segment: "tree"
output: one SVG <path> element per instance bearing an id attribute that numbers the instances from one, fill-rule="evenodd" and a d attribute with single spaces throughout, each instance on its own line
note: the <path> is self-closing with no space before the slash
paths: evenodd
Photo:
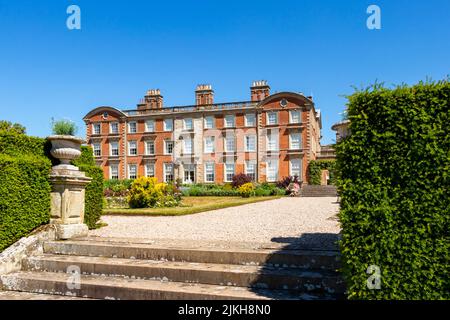
<path id="1" fill-rule="evenodd" d="M 0 120 L 0 131 L 8 131 L 13 132 L 19 134 L 25 134 L 26 132 L 26 128 L 23 126 L 17 123 L 14 123 L 14 124 L 8 121 L 2 120 Z"/>

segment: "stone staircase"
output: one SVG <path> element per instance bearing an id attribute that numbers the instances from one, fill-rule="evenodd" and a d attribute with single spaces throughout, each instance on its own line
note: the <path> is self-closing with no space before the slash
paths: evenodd
<path id="1" fill-rule="evenodd" d="M 301 196 L 304 197 L 337 197 L 337 190 L 335 186 L 331 185 L 304 185 L 302 188 L 301 192 Z"/>
<path id="2" fill-rule="evenodd" d="M 63 241 L 48 241 L 43 244 L 43 254 L 28 257 L 23 260 L 21 271 L 0 276 L 0 289 L 5 290 L 82 298 L 147 300 L 160 299 L 266 299 L 339 299 L 344 297 L 345 288 L 340 276 L 336 270 L 339 266 L 339 256 L 337 251 L 304 250 L 284 248 L 223 248 L 217 247 L 180 245 L 172 246 L 159 243 L 138 243 L 86 239 Z M 79 268 L 81 274 L 75 275 L 69 272 L 75 268 Z M 80 284 L 74 288 L 74 283 Z M 79 282 L 72 281 L 79 278 Z"/>

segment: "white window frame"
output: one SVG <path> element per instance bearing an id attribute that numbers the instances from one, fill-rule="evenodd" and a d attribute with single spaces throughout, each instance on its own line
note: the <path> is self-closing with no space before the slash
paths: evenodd
<path id="1" fill-rule="evenodd" d="M 289 113 L 289 123 L 292 124 L 300 124 L 301 122 L 301 111 L 299 110 L 290 110 Z M 298 121 L 294 121 L 293 116 L 294 113 L 298 114 Z"/>
<path id="2" fill-rule="evenodd" d="M 110 156 L 119 156 L 119 142 L 117 141 L 111 141 L 109 145 L 110 147 Z M 113 150 L 117 150 L 117 154 L 113 154 Z M 113 145 L 117 146 L 115 147 L 117 148 L 113 148 Z"/>
<path id="3" fill-rule="evenodd" d="M 137 133 L 138 129 L 137 131 L 137 122 L 135 121 L 131 121 L 133 122 L 129 122 L 128 125 L 128 133 L 133 134 Z M 132 128 L 132 123 L 134 126 L 134 131 L 130 128 Z"/>
<path id="4" fill-rule="evenodd" d="M 97 143 L 92 143 L 92 145 L 93 153 L 94 157 L 100 157 L 102 156 L 102 152 L 101 143 L 95 142 Z M 99 151 L 99 154 L 96 154 L 96 151 Z"/>
<path id="5" fill-rule="evenodd" d="M 119 123 L 117 122 L 111 122 L 110 125 L 110 134 L 119 134 Z M 117 126 L 117 130 L 113 130 L 113 126 Z"/>
<path id="6" fill-rule="evenodd" d="M 255 127 L 256 125 L 256 115 L 252 113 L 245 114 L 245 118 L 244 116 L 245 122 L 245 126 L 248 127 Z M 253 122 L 251 123 L 249 123 L 248 118 L 249 116 L 253 117 Z"/>
<path id="7" fill-rule="evenodd" d="M 208 183 L 214 183 L 215 181 L 215 163 L 213 162 L 205 162 L 204 167 L 204 181 Z M 211 174 L 213 179 L 212 180 L 208 180 L 208 173 L 210 176 Z M 211 166 L 212 170 L 210 171 L 208 171 L 208 166 Z"/>
<path id="8" fill-rule="evenodd" d="M 244 138 L 245 151 L 248 152 L 256 152 L 256 147 L 257 143 L 256 139 L 256 135 L 252 134 L 248 135 L 245 135 Z M 254 141 L 253 148 L 254 149 L 250 149 L 249 147 L 248 140 L 249 138 L 253 138 Z"/>
<path id="9" fill-rule="evenodd" d="M 257 164 L 256 160 L 249 160 L 245 161 L 245 174 L 251 176 L 249 175 L 253 175 L 252 180 L 255 181 L 256 181 L 257 165 Z M 250 164 L 252 164 L 254 168 L 254 172 L 249 172 L 249 170 L 248 169 Z"/>
<path id="10" fill-rule="evenodd" d="M 109 178 L 111 179 L 118 180 L 119 178 L 119 166 L 115 164 L 114 165 L 110 165 L 109 172 Z M 117 171 L 117 178 L 114 177 L 113 173 L 113 169 L 114 167 Z"/>
<path id="11" fill-rule="evenodd" d="M 267 114 L 267 124 L 270 125 L 277 125 L 278 123 L 278 112 L 274 111 L 270 112 L 265 113 Z M 270 118 L 271 115 L 275 115 L 275 120 L 272 124 Z"/>
<path id="12" fill-rule="evenodd" d="M 145 141 L 145 154 L 148 155 L 155 155 L 155 144 L 154 140 L 147 140 L 149 141 Z M 149 152 L 149 146 L 150 146 L 153 145 L 153 152 Z"/>
<path id="13" fill-rule="evenodd" d="M 183 154 L 193 154 L 194 152 L 193 139 L 189 138 L 185 138 L 183 141 Z M 190 148 L 187 147 L 187 142 L 191 143 L 190 144 Z"/>
<path id="14" fill-rule="evenodd" d="M 128 179 L 137 179 L 138 177 L 138 166 L 135 164 L 129 164 L 128 167 L 128 175 L 127 173 Z M 133 178 L 131 174 L 131 168 L 134 167 L 135 169 L 135 177 L 137 178 Z"/>
<path id="15" fill-rule="evenodd" d="M 194 125 L 193 118 L 186 118 L 184 119 L 183 120 L 183 126 L 184 130 L 186 130 L 190 131 L 194 129 Z M 190 124 L 188 127 L 188 123 L 190 122 Z"/>
<path id="16" fill-rule="evenodd" d="M 155 177 L 155 163 L 146 163 L 145 166 L 145 176 L 148 177 Z M 153 171 L 153 173 L 151 176 L 150 171 Z M 149 170 L 150 166 L 152 169 L 153 170 Z"/>
<path id="17" fill-rule="evenodd" d="M 301 133 L 299 132 L 294 132 L 289 134 L 289 149 L 296 150 L 302 149 L 301 148 Z M 298 136 L 298 147 L 294 146 L 293 142 L 294 144 L 293 138 L 294 136 Z"/>
<path id="18" fill-rule="evenodd" d="M 214 153 L 215 151 L 215 137 L 213 136 L 209 136 L 204 138 L 204 153 Z M 211 143 L 211 149 L 209 149 L 207 148 L 208 144 L 207 143 L 209 140 Z"/>
<path id="19" fill-rule="evenodd" d="M 299 158 L 295 159 L 290 159 L 289 162 L 289 172 L 290 176 L 294 176 L 297 175 L 300 181 L 302 178 L 302 160 Z M 296 174 L 294 173 L 293 168 L 293 164 L 294 162 L 298 162 L 298 173 Z"/>
<path id="20" fill-rule="evenodd" d="M 224 120 L 224 127 L 227 128 L 231 128 L 235 127 L 235 115 L 225 115 Z M 232 125 L 229 125 L 228 120 L 229 119 L 231 118 L 232 120 Z"/>
<path id="21" fill-rule="evenodd" d="M 145 123 L 145 128 L 146 132 L 155 132 L 155 122 L 152 118 L 151 120 L 147 120 Z"/>
<path id="22" fill-rule="evenodd" d="M 235 152 L 236 148 L 236 144 L 235 137 L 233 136 L 228 136 L 224 138 L 224 148 L 225 152 Z M 228 141 L 232 141 L 233 145 L 233 148 L 229 150 Z"/>
<path id="23" fill-rule="evenodd" d="M 137 141 L 133 140 L 132 141 L 128 141 L 128 155 L 131 156 L 137 156 L 138 154 L 138 145 Z M 136 150 L 136 153 L 134 154 L 131 153 L 132 147 L 131 149 L 131 144 L 133 143 L 135 144 L 135 148 L 132 148 Z"/>
<path id="24" fill-rule="evenodd" d="M 204 122 L 205 120 L 204 125 L 205 129 L 213 129 L 215 127 L 214 124 L 214 117 L 212 116 L 207 116 L 206 118 L 205 116 Z M 211 120 L 211 124 L 209 127 L 208 123 L 208 120 Z"/>
<path id="25" fill-rule="evenodd" d="M 101 123 L 93 123 L 92 126 L 92 134 L 95 135 L 101 135 Z M 96 129 L 98 126 L 98 132 Z"/>
<path id="26" fill-rule="evenodd" d="M 164 119 L 163 122 L 164 131 L 169 132 L 173 131 L 173 119 Z M 169 122 L 170 124 L 170 129 L 168 126 Z"/>
<path id="27" fill-rule="evenodd" d="M 269 132 L 271 133 L 267 134 L 267 151 L 279 151 L 279 136 L 278 132 L 274 133 L 275 132 Z M 271 147 L 271 138 L 274 137 L 274 148 Z"/>
<path id="28" fill-rule="evenodd" d="M 164 182 L 172 182 L 174 181 L 174 167 L 173 163 L 164 163 L 163 166 L 163 176 Z M 172 176 L 172 179 L 169 181 L 168 181 L 167 176 L 169 173 Z M 168 173 L 167 168 L 167 166 L 169 166 L 171 167 L 171 171 L 172 172 Z"/>
<path id="29" fill-rule="evenodd" d="M 174 151 L 174 141 L 170 140 L 164 140 L 164 154 L 167 155 L 172 155 Z M 169 154 L 167 146 L 168 143 L 172 143 L 172 150 Z"/>
<path id="30" fill-rule="evenodd" d="M 235 174 L 236 168 L 235 163 L 224 163 L 224 182 L 232 182 L 232 178 Z M 232 174 L 228 172 L 228 166 L 233 166 L 233 170 Z M 231 174 L 231 179 L 228 179 L 228 175 Z"/>
<path id="31" fill-rule="evenodd" d="M 268 159 L 266 163 L 266 180 L 269 182 L 276 182 L 278 178 L 279 172 L 279 161 L 275 159 Z M 272 163 L 276 163 L 276 167 L 274 173 L 274 177 L 270 177 L 269 175 L 270 165 Z"/>

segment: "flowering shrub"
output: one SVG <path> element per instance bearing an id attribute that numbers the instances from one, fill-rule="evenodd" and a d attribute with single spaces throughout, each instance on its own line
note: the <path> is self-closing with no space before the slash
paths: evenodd
<path id="1" fill-rule="evenodd" d="M 133 182 L 127 198 L 130 208 L 140 208 L 163 207 L 173 207 L 178 205 L 181 199 L 181 196 L 176 187 L 165 183 L 158 183 L 156 178 L 140 177 Z"/>
<path id="2" fill-rule="evenodd" d="M 252 182 L 252 178 L 248 175 L 241 173 L 233 176 L 231 185 L 232 185 L 233 188 L 238 188 L 243 185 Z"/>
<path id="3" fill-rule="evenodd" d="M 242 197 L 249 197 L 255 193 L 255 186 L 250 182 L 251 183 L 246 183 L 240 186 L 238 189 L 239 192 Z"/>

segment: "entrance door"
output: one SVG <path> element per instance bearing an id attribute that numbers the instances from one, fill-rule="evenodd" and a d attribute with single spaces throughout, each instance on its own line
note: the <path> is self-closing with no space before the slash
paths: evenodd
<path id="1" fill-rule="evenodd" d="M 192 165 L 184 165 L 184 183 L 194 183 L 195 181 L 195 165 L 191 164 Z"/>

